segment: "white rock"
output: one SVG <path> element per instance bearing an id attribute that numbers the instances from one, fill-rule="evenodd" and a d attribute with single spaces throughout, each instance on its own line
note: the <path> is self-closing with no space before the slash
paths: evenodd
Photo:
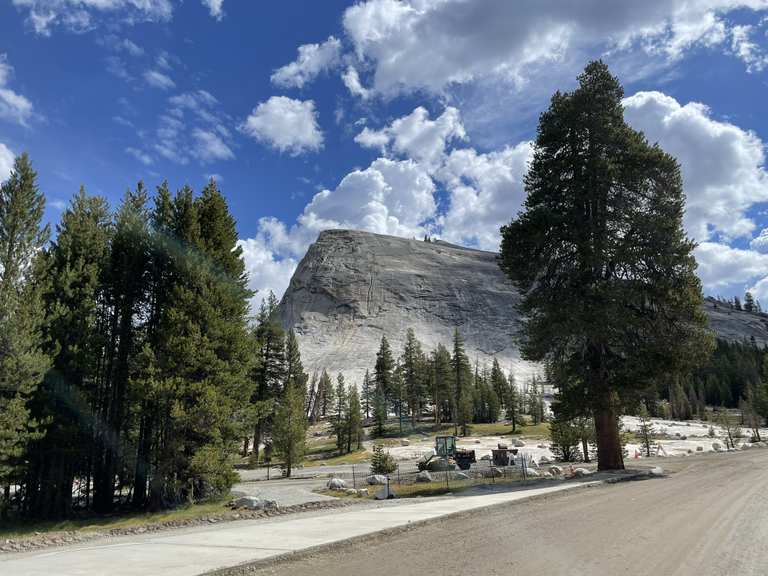
<path id="1" fill-rule="evenodd" d="M 515 439 L 513 442 L 513 446 L 516 447 L 524 447 L 526 446 L 525 442 L 519 439 Z"/>
<path id="2" fill-rule="evenodd" d="M 573 476 L 576 477 L 583 477 L 591 475 L 592 473 L 594 473 L 587 469 L 583 468 L 577 468 L 573 470 Z"/>
<path id="3" fill-rule="evenodd" d="M 555 477 L 560 476 L 563 474 L 563 470 L 560 466 L 554 465 L 553 465 L 548 468 L 550 475 L 555 476 Z"/>
<path id="4" fill-rule="evenodd" d="M 388 481 L 387 482 L 387 477 L 379 474 L 375 474 L 367 477 L 366 481 L 370 485 L 387 485 Z"/>
<path id="5" fill-rule="evenodd" d="M 429 483 L 433 481 L 433 479 L 431 475 L 428 471 L 425 470 L 418 473 L 415 479 L 415 482 L 420 483 Z"/>
<path id="6" fill-rule="evenodd" d="M 331 478 L 327 484 L 327 488 L 331 490 L 342 490 L 346 489 L 346 484 L 344 480 L 337 478 Z"/>
<path id="7" fill-rule="evenodd" d="M 406 439 L 401 439 L 400 441 L 400 445 L 403 446 L 409 446 L 410 444 L 410 440 Z"/>
<path id="8" fill-rule="evenodd" d="M 369 492 L 367 488 L 362 488 L 364 489 L 359 489 L 357 490 L 358 496 L 365 497 L 363 496 L 368 496 Z"/>
<path id="9" fill-rule="evenodd" d="M 648 472 L 652 476 L 659 477 L 663 476 L 663 469 L 660 467 L 654 467 Z"/>
<path id="10" fill-rule="evenodd" d="M 721 452 L 723 449 L 722 445 L 718 442 L 713 442 L 712 445 L 712 449 L 716 452 Z"/>
<path id="11" fill-rule="evenodd" d="M 274 500 L 268 500 L 253 496 L 247 496 L 236 499 L 232 504 L 232 508 L 243 508 L 253 510 L 271 510 L 279 508 L 277 504 Z"/>
<path id="12" fill-rule="evenodd" d="M 352 488 L 348 488 L 343 491 L 348 495 L 357 495 L 358 493 L 358 491 L 356 489 Z"/>
<path id="13" fill-rule="evenodd" d="M 540 475 L 538 471 L 534 469 L 530 469 L 530 468 L 526 470 L 526 475 L 529 477 L 539 477 Z"/>
<path id="14" fill-rule="evenodd" d="M 376 500 L 383 500 L 392 499 L 396 497 L 396 496 L 393 490 L 386 486 L 385 486 L 377 492 L 375 496 Z"/>

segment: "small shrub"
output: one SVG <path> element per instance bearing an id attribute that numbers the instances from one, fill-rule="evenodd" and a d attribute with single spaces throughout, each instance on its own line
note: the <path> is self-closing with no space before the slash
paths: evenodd
<path id="1" fill-rule="evenodd" d="M 384 447 L 381 445 L 373 445 L 373 454 L 371 460 L 371 465 L 370 469 L 372 474 L 381 474 L 385 475 L 393 473 L 396 469 L 396 464 L 393 458 L 389 453 L 384 451 Z"/>

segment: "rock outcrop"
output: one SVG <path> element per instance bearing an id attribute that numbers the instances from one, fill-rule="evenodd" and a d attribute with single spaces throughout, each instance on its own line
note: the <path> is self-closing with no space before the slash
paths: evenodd
<path id="1" fill-rule="evenodd" d="M 348 382 L 360 385 L 365 369 L 372 369 L 382 335 L 386 335 L 396 356 L 401 352 L 407 328 L 412 327 L 428 352 L 441 343 L 450 348 L 454 329 L 458 328 L 465 340 L 471 362 L 490 363 L 495 356 L 505 369 L 524 377 L 537 368 L 520 360 L 514 338 L 520 325 L 516 307 L 519 297 L 496 263 L 496 254 L 452 245 L 441 241 L 427 242 L 349 230 L 329 230 L 321 233 L 300 263 L 280 304 L 282 322 L 286 328 L 294 328 L 298 336 L 305 368 L 310 372 L 325 368 L 332 374 L 343 370 Z M 731 340 L 753 339 L 760 345 L 768 344 L 768 317 L 735 310 L 707 299 L 706 308 L 712 327 L 720 338 Z"/>

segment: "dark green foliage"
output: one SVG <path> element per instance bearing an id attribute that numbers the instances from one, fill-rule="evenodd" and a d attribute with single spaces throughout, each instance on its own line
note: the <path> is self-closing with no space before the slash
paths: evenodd
<path id="1" fill-rule="evenodd" d="M 387 475 L 392 473 L 398 468 L 393 458 L 389 453 L 384 451 L 384 447 L 377 444 L 373 446 L 373 454 L 371 458 L 371 463 L 370 470 L 372 474 L 378 474 Z"/>
<path id="2" fill-rule="evenodd" d="M 152 210 L 143 184 L 128 192 L 116 213 L 111 216 L 105 202 L 79 191 L 62 217 L 55 243 L 43 252 L 47 231 L 38 227 L 43 204 L 26 157 L 18 159 L 19 174 L 3 185 L 0 201 L 1 280 L 0 382 L 4 383 L 0 401 L 18 380 L 12 401 L 2 407 L 0 422 L 9 421 L 15 429 L 6 437 L 0 425 L 0 476 L 18 485 L 18 510 L 37 517 L 64 517 L 77 507 L 107 512 L 117 507 L 157 508 L 226 494 L 235 478 L 232 459 L 247 422 L 262 421 L 274 411 L 265 403 L 250 408 L 261 358 L 254 358 L 254 339 L 247 333 L 248 291 L 235 223 L 215 182 L 210 182 L 197 199 L 187 187 L 172 197 L 166 184 L 159 187 Z M 291 382 L 302 402 L 305 381 L 295 340 L 288 345 Z M 6 452 L 29 463 L 24 470 L 6 467 Z M 3 225 L 12 215 L 17 233 L 3 238 Z M 269 392 L 282 393 L 285 383 L 268 380 Z M 278 370 L 285 352 L 280 333 Z M 35 418 L 42 426 L 45 436 L 35 433 Z M 5 369 L 12 368 L 14 380 L 5 376 Z M 17 351 L 23 349 L 24 363 L 19 363 Z M 20 214 L 29 221 L 20 227 Z M 14 442 L 6 451 L 5 438 Z M 23 448 L 34 439 L 26 455 Z"/>
<path id="3" fill-rule="evenodd" d="M 346 411 L 346 432 L 347 442 L 346 451 L 350 452 L 353 448 L 360 449 L 362 445 L 363 435 L 363 426 L 360 402 L 360 398 L 356 387 L 351 385 L 348 396 L 348 407 Z"/>
<path id="4" fill-rule="evenodd" d="M 374 397 L 374 392 L 375 386 L 373 381 L 369 374 L 369 370 L 366 370 L 362 385 L 362 404 L 364 415 L 367 420 L 370 416 Z"/>
<path id="5" fill-rule="evenodd" d="M 454 332 L 453 345 L 453 353 L 451 359 L 451 363 L 453 379 L 453 392 L 455 399 L 456 412 L 454 416 L 454 422 L 457 435 L 460 426 L 462 435 L 467 435 L 468 431 L 468 426 L 471 422 L 473 411 L 472 384 L 473 379 L 470 365 L 464 349 L 464 342 L 457 328 Z"/>
<path id="6" fill-rule="evenodd" d="M 343 374 L 339 373 L 337 379 L 334 412 L 332 420 L 332 426 L 336 440 L 337 449 L 340 453 L 344 452 L 347 446 L 348 420 L 347 422 L 348 398 L 347 389 Z"/>
<path id="7" fill-rule="evenodd" d="M 579 401 L 593 410 L 597 432 L 598 464 L 601 469 L 623 468 L 617 417 L 623 406 L 641 390 L 654 385 L 659 375 L 690 372 L 708 355 L 710 342 L 692 247 L 683 230 L 684 195 L 678 162 L 624 123 L 622 103 L 623 89 L 602 61 L 588 64 L 575 91 L 553 95 L 550 108 L 541 115 L 533 159 L 525 179 L 527 196 L 523 212 L 502 230 L 500 265 L 523 296 L 520 309 L 524 319 L 521 348 L 524 358 L 558 364 L 563 370 L 564 401 Z"/>
<path id="8" fill-rule="evenodd" d="M 409 328 L 406 334 L 406 340 L 400 364 L 405 396 L 411 414 L 412 424 L 414 427 L 425 398 L 427 385 L 427 369 L 426 360 L 422 351 L 421 343 L 417 339 L 413 330 Z"/>
<path id="9" fill-rule="evenodd" d="M 374 372 L 374 379 L 377 388 L 381 391 L 387 399 L 395 397 L 395 385 L 394 378 L 395 364 L 389 343 L 386 336 L 382 336 L 379 350 L 377 354 Z"/>
<path id="10" fill-rule="evenodd" d="M 430 385 L 436 425 L 443 421 L 453 420 L 456 412 L 456 398 L 454 392 L 454 383 L 450 351 L 443 345 L 439 344 L 430 357 Z"/>
<path id="11" fill-rule="evenodd" d="M 30 409 L 30 402 L 50 364 L 49 356 L 43 349 L 44 314 L 41 297 L 43 264 L 38 256 L 48 240 L 49 229 L 41 226 L 45 200 L 36 183 L 37 176 L 26 154 L 17 158 L 10 176 L 0 187 L 0 487 L 4 491 L 0 497 L 0 510 L 4 516 L 10 503 L 10 485 L 19 483 L 25 471 L 26 453 L 30 442 L 40 438 L 41 433 Z"/>
<path id="12" fill-rule="evenodd" d="M 305 451 L 305 445 L 307 424 L 304 409 L 304 403 L 305 397 L 299 385 L 294 382 L 289 382 L 286 388 L 284 396 L 279 404 L 275 415 L 273 435 L 273 444 L 277 455 L 281 457 L 287 476 L 291 476 L 293 468 L 302 461 Z"/>

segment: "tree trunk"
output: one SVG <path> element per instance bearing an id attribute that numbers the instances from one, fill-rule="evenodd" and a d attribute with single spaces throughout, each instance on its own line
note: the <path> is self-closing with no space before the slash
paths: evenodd
<path id="1" fill-rule="evenodd" d="M 598 471 L 609 470 L 624 470 L 624 465 L 617 416 L 614 409 L 609 400 L 605 405 L 595 410 L 594 417 L 595 421 L 598 465 Z"/>
<path id="2" fill-rule="evenodd" d="M 589 454 L 589 444 L 587 438 L 582 437 L 583 462 L 587 463 L 591 462 Z"/>

